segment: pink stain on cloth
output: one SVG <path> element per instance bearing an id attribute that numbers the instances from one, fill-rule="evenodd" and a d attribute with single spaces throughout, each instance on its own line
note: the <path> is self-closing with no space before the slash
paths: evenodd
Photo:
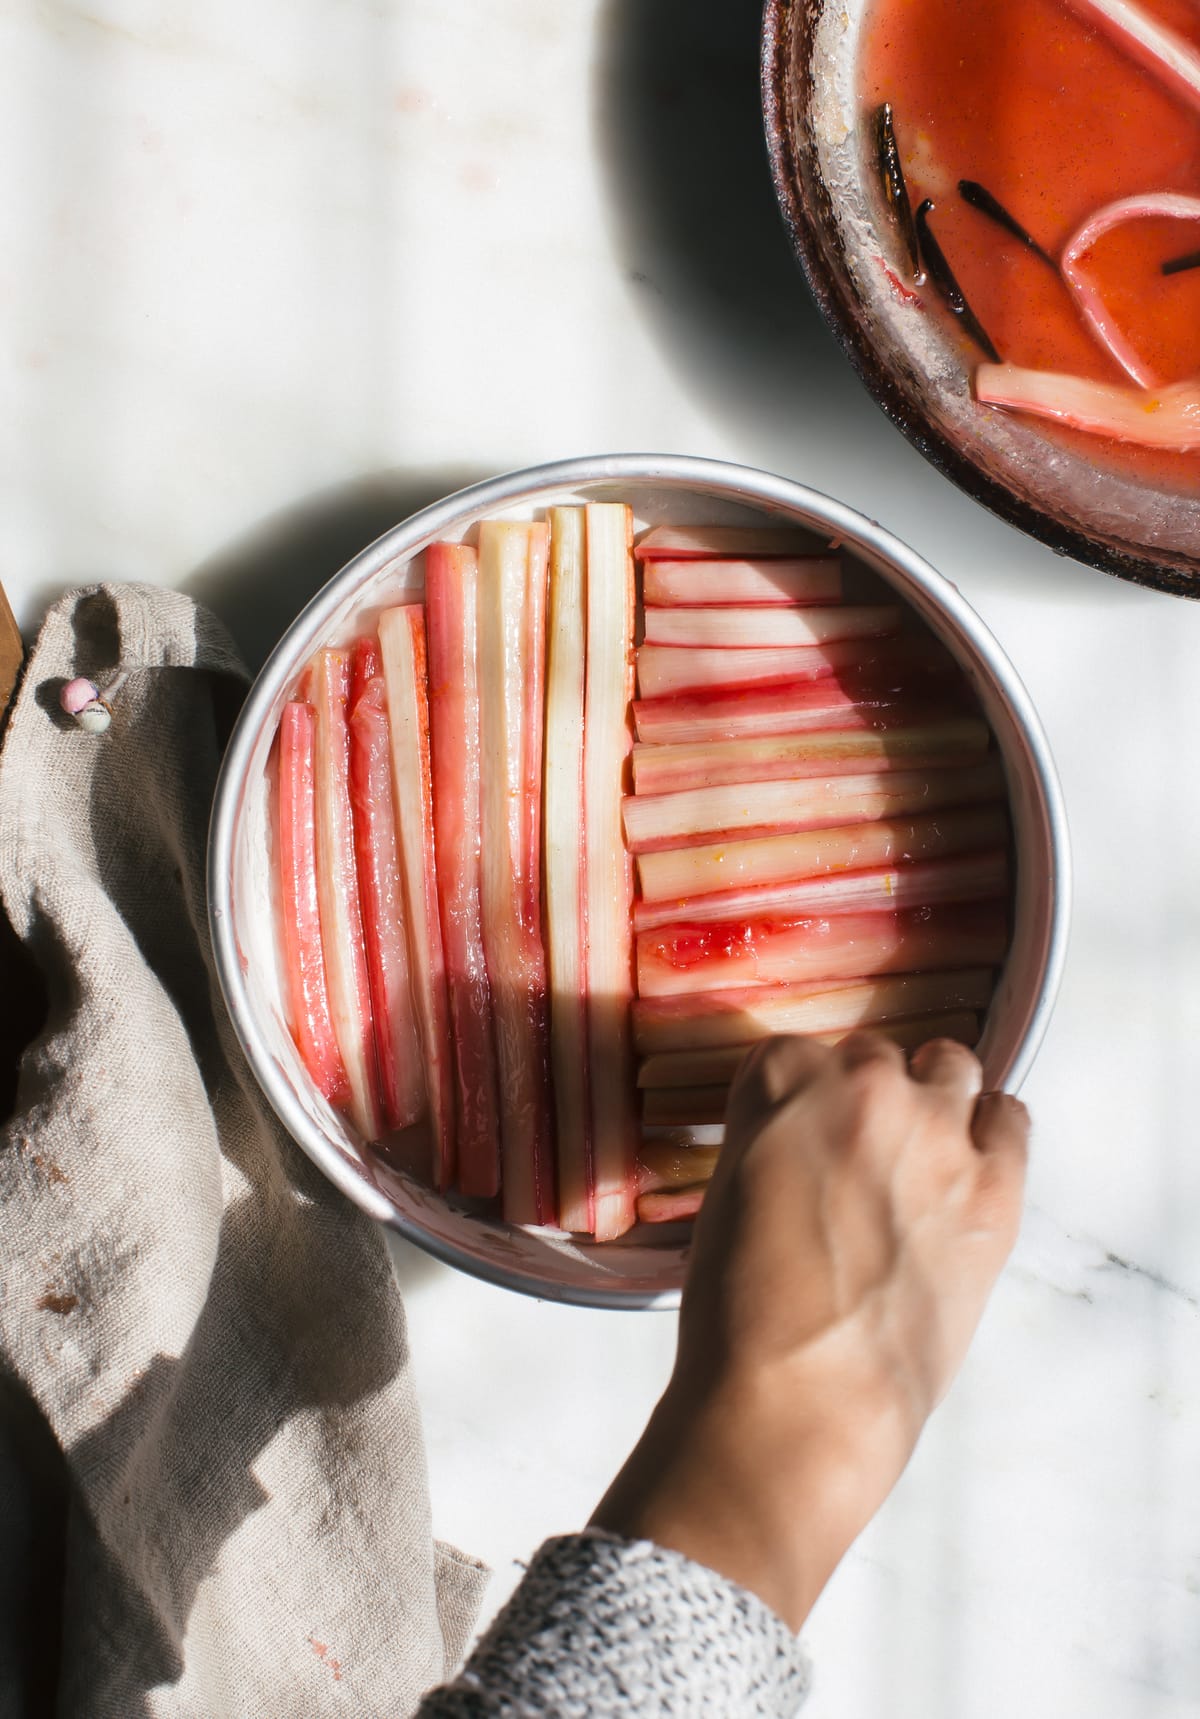
<path id="1" fill-rule="evenodd" d="M 278 1125 L 244 1064 L 218 994 L 207 938 L 203 868 L 208 812 L 226 729 L 247 678 L 218 623 L 180 594 L 135 587 L 101 587 L 65 598 L 48 616 L 9 722 L 0 759 L 0 892 L 11 923 L 45 978 L 48 1022 L 23 1059 L 15 1113 L 0 1129 L 0 1433 L 0 1681 L 16 1712 L 54 1711 L 105 1719 L 411 1712 L 423 1691 L 453 1672 L 470 1638 L 487 1571 L 432 1537 L 425 1457 L 401 1306 L 380 1231 L 327 1183 Z M 110 688 L 119 668 L 125 676 L 108 733 L 89 740 L 39 696 L 47 686 Z"/>

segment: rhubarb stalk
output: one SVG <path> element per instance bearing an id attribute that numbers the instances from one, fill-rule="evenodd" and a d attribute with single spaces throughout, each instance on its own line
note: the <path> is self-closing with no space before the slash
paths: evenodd
<path id="1" fill-rule="evenodd" d="M 644 637 L 647 646 L 732 649 L 767 649 L 772 651 L 823 646 L 833 642 L 885 636 L 898 630 L 901 610 L 894 606 L 839 605 L 831 607 L 807 607 L 796 605 L 777 608 L 753 607 L 737 608 L 673 607 L 644 609 Z"/>
<path id="2" fill-rule="evenodd" d="M 637 679 L 641 699 L 651 699 L 710 689 L 819 681 L 847 671 L 865 674 L 875 664 L 886 664 L 896 645 L 888 638 L 863 640 L 842 638 L 823 644 L 791 647 L 705 648 L 644 644 L 637 651 Z"/>
<path id="3" fill-rule="evenodd" d="M 633 1093 L 630 1011 L 633 991 L 632 930 L 633 871 L 622 835 L 621 793 L 632 743 L 630 712 L 633 689 L 634 572 L 631 551 L 632 517 L 625 505 L 600 503 L 586 508 L 587 570 L 587 654 L 584 765 L 586 851 L 587 979 L 596 1238 L 603 1241 L 618 1237 L 635 1222 L 635 1159 L 638 1125 Z"/>
<path id="4" fill-rule="evenodd" d="M 646 562 L 643 577 L 643 602 L 649 607 L 679 605 L 783 605 L 795 603 L 837 602 L 841 595 L 841 568 L 837 557 L 808 556 L 803 558 L 746 560 L 656 559 Z"/>
<path id="5" fill-rule="evenodd" d="M 1200 380 L 1185 381 L 1150 393 L 1069 375 L 1025 369 L 1014 365 L 981 365 L 975 375 L 975 395 L 981 403 L 1045 417 L 1086 432 L 1166 450 L 1189 451 L 1200 447 Z"/>
<path id="6" fill-rule="evenodd" d="M 452 1185 L 455 1175 L 455 1128 L 453 1074 L 444 952 L 440 925 L 434 828 L 425 628 L 421 605 L 408 604 L 383 612 L 378 623 L 391 741 L 392 782 L 409 939 L 410 971 L 422 1041 L 433 1126 L 433 1183 L 442 1192 Z"/>
<path id="7" fill-rule="evenodd" d="M 311 681 L 315 715 L 317 876 L 322 940 L 333 1025 L 349 1085 L 349 1116 L 365 1140 L 378 1140 L 383 1130 L 370 986 L 360 904 L 350 785 L 350 734 L 347 711 L 350 687 L 349 655 L 344 650 L 321 650 L 312 666 Z"/>
<path id="8" fill-rule="evenodd" d="M 464 1196 L 493 1198 L 500 1190 L 499 1122 L 491 998 L 483 944 L 480 898 L 480 729 L 477 675 L 477 556 L 471 547 L 435 542 L 425 555 L 425 597 L 428 637 L 434 833 L 457 1094 L 457 1184 Z"/>
<path id="9" fill-rule="evenodd" d="M 551 1058 L 557 1130 L 558 1222 L 565 1231 L 592 1233 L 595 1213 L 588 1086 L 587 1007 L 585 997 L 586 925 L 583 773 L 585 673 L 585 519 L 583 509 L 562 507 L 551 510 L 549 628 L 544 795 L 544 858 L 546 947 L 550 985 Z"/>
<path id="10" fill-rule="evenodd" d="M 377 640 L 365 637 L 356 642 L 351 661 L 350 744 L 350 783 L 358 880 L 384 1120 L 392 1130 L 415 1125 L 427 1108 L 418 1025 L 411 995 L 402 884 L 393 803 L 386 698 Z"/>
<path id="11" fill-rule="evenodd" d="M 555 1219 L 553 1144 L 550 1102 L 546 967 L 540 924 L 540 819 L 541 785 L 540 728 L 530 690 L 530 676 L 542 688 L 545 598 L 536 583 L 546 578 L 546 527 L 493 519 L 480 525 L 478 634 L 482 783 L 482 909 L 483 941 L 495 1020 L 501 1130 L 501 1192 L 504 1219 L 515 1224 L 548 1224 Z"/>
<path id="12" fill-rule="evenodd" d="M 1098 25 L 1135 60 L 1153 72 L 1175 93 L 1193 107 L 1200 106 L 1200 54 L 1188 41 L 1128 0 L 1067 0 L 1073 9 L 1089 22 Z"/>
<path id="13" fill-rule="evenodd" d="M 1200 219 L 1200 199 L 1172 192 L 1156 192 L 1119 199 L 1096 212 L 1069 239 L 1062 253 L 1062 273 L 1075 297 L 1079 310 L 1095 336 L 1131 379 L 1147 390 L 1160 387 L 1159 380 L 1135 349 L 1108 308 L 1085 266 L 1097 241 L 1109 231 L 1132 220 L 1166 218 L 1195 221 Z M 1195 393 L 1196 383 L 1183 384 Z M 1199 70 L 1200 58 L 1193 55 Z M 1134 435 L 1125 439 L 1143 439 Z M 1173 390 L 1162 389 L 1164 395 Z"/>
<path id="14" fill-rule="evenodd" d="M 280 920 L 291 1031 L 305 1068 L 323 1097 L 339 1108 L 345 1105 L 351 1094 L 332 1022 L 320 928 L 316 849 L 315 717 L 311 706 L 304 701 L 286 704 L 280 721 L 278 759 L 278 817 Z"/>

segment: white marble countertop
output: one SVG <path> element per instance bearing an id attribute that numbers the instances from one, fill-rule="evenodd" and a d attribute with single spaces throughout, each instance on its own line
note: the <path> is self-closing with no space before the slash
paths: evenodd
<path id="1" fill-rule="evenodd" d="M 1077 906 L 1060 1007 L 1026 1093 L 1037 1122 L 1027 1223 L 967 1367 L 890 1504 L 844 1563 L 807 1630 L 818 1669 L 812 1719 L 998 1719 L 1016 1714 L 1157 1719 L 1200 1713 L 1200 1401 L 1200 785 L 1200 607 L 1145 593 L 1057 559 L 981 511 L 924 464 L 869 402 L 811 309 L 776 219 L 759 135 L 754 8 L 679 0 L 520 0 L 463 10 L 430 0 L 67 1 L 0 9 L 0 362 L 3 378 L 0 574 L 27 629 L 59 590 L 108 577 L 184 587 L 215 607 L 257 660 L 312 591 L 386 525 L 474 477 L 580 452 L 660 450 L 720 456 L 792 475 L 877 517 L 955 581 L 996 632 L 1032 691 L 1060 765 L 1074 837 Z M 540 1537 L 584 1520 L 667 1376 L 673 1319 L 564 1310 L 478 1285 L 398 1247 L 427 1422 L 437 1529 L 497 1565 L 497 1599 Z"/>

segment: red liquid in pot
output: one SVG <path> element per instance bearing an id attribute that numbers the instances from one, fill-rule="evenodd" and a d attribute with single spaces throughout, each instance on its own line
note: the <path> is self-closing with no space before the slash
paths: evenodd
<path id="1" fill-rule="evenodd" d="M 1006 362 L 1134 386 L 1085 326 L 1064 283 L 1040 260 L 958 194 L 959 179 L 978 180 L 1054 258 L 1087 217 L 1118 198 L 1165 190 L 1200 197 L 1200 114 L 1061 0 L 877 0 L 864 34 L 859 84 L 865 113 L 889 100 L 911 201 L 935 200 L 930 222 L 974 311 Z M 1200 268 L 1164 278 L 1161 263 L 1200 247 L 1200 221 L 1153 219 L 1128 223 L 1099 241 L 1087 265 L 1123 328 L 1163 383 L 1200 376 Z M 1096 462 L 1193 492 L 1200 477 L 1200 454 L 1165 454 L 1028 421 L 1043 433 L 1083 451 Z M 1140 0 L 1144 10 L 1200 48 L 1200 9 L 1188 0 Z M 936 292 L 926 283 L 920 294 L 927 311 L 943 315 Z M 964 355 L 972 367 L 983 358 L 964 338 Z M 893 261 L 904 256 L 898 237 L 887 249 Z"/>

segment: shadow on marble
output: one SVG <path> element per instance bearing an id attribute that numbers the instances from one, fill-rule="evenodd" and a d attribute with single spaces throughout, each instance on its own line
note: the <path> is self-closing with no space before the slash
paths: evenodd
<path id="1" fill-rule="evenodd" d="M 878 490 L 880 514 L 896 509 L 895 497 L 919 498 L 1003 565 L 1003 579 L 1028 595 L 1079 596 L 1093 603 L 1128 604 L 1134 597 L 1121 583 L 1052 554 L 993 518 L 934 471 L 877 409 L 826 327 L 790 250 L 769 176 L 759 92 L 759 8 L 709 0 L 609 0 L 601 7 L 593 105 L 596 145 L 605 170 L 616 247 L 650 328 L 689 388 L 737 430 L 749 457 L 825 488 L 854 476 L 859 495 L 844 498 L 864 507 L 864 483 Z"/>
<path id="2" fill-rule="evenodd" d="M 182 581 L 182 589 L 212 609 L 227 626 L 252 672 L 257 672 L 285 630 L 308 602 L 347 562 L 387 530 L 423 508 L 489 475 L 490 471 L 454 469 L 380 471 L 302 499 L 262 521 L 252 531 L 221 550 Z"/>

